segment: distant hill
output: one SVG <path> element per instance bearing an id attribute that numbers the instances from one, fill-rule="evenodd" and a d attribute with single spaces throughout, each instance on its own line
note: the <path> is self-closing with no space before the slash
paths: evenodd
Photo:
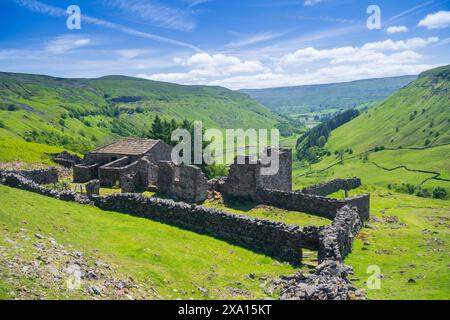
<path id="1" fill-rule="evenodd" d="M 440 186 L 446 188 L 450 191 L 450 164 L 448 160 L 450 155 L 450 66 L 444 66 L 424 72 L 416 80 L 394 94 L 378 105 L 364 112 L 354 119 L 333 131 L 324 147 L 328 154 L 321 162 L 313 165 L 311 169 L 304 169 L 297 171 L 297 175 L 303 175 L 304 179 L 311 178 L 318 175 L 334 177 L 343 176 L 362 176 L 365 182 L 385 186 L 404 183 L 419 186 L 434 188 Z M 337 164 L 339 158 L 343 159 L 343 163 Z"/>
<path id="2" fill-rule="evenodd" d="M 296 115 L 308 113 L 319 113 L 327 110 L 338 111 L 374 102 L 383 100 L 391 94 L 415 80 L 418 76 L 402 76 L 400 77 L 395 77 L 364 80 L 340 83 L 273 88 L 265 89 L 245 89 L 240 91 L 247 94 L 269 108 L 283 114 Z"/>
<path id="3" fill-rule="evenodd" d="M 222 87 L 200 86 L 187 86 L 123 76 L 108 76 L 95 79 L 66 79 L 39 75 L 8 73 L 0 73 L 0 138 L 18 138 L 50 145 L 62 146 L 71 150 L 82 152 L 121 136 L 144 136 L 148 133 L 151 123 L 156 115 L 166 119 L 185 120 L 202 120 L 205 127 L 224 128 L 273 128 L 281 118 L 245 94 L 229 90 Z"/>

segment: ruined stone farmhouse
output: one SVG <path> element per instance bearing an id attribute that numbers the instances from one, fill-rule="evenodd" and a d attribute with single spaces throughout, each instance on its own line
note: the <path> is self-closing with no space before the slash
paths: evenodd
<path id="1" fill-rule="evenodd" d="M 158 161 L 171 160 L 171 147 L 161 140 L 141 139 L 125 139 L 94 150 L 86 154 L 82 163 L 74 166 L 73 173 L 74 182 L 78 183 L 82 183 L 99 178 L 102 187 L 112 187 L 120 183 L 124 176 L 130 174 L 136 174 L 139 179 L 138 185 L 147 186 L 157 183 L 157 173 L 154 167 Z"/>

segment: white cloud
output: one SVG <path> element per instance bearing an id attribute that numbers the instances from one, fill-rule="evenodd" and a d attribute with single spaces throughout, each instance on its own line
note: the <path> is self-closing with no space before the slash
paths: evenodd
<path id="1" fill-rule="evenodd" d="M 395 76 L 409 74 L 416 74 L 435 66 L 433 65 L 421 63 L 423 56 L 414 50 L 439 42 L 439 38 L 435 37 L 428 38 L 414 38 L 398 41 L 388 40 L 363 44 L 359 47 L 346 46 L 327 49 L 319 49 L 312 47 L 303 48 L 277 57 L 272 57 L 260 60 L 245 60 L 232 55 L 199 53 L 186 58 L 177 58 L 173 61 L 187 70 L 184 72 L 162 73 L 150 74 L 142 73 L 137 76 L 149 79 L 187 84 L 201 84 L 225 86 L 232 89 L 249 88 L 256 88 L 349 81 L 369 78 Z"/>
<path id="2" fill-rule="evenodd" d="M 362 45 L 362 49 L 369 49 L 383 51 L 389 51 L 408 50 L 422 48 L 427 46 L 427 45 L 439 42 L 439 38 L 435 37 L 423 38 L 416 37 L 406 40 L 394 41 L 390 39 L 383 41 L 368 43 L 363 46 Z"/>
<path id="3" fill-rule="evenodd" d="M 192 31 L 196 26 L 195 21 L 190 17 L 188 12 L 180 9 L 160 4 L 154 1 L 142 0 L 106 0 L 108 1 L 103 1 L 107 6 L 121 10 L 127 14 L 127 16 L 131 16 L 144 22 L 170 29 L 186 31 Z"/>
<path id="4" fill-rule="evenodd" d="M 313 6 L 315 5 L 323 2 L 327 0 L 305 0 L 304 3 L 305 6 Z"/>
<path id="5" fill-rule="evenodd" d="M 276 33 L 272 32 L 266 32 L 268 33 L 264 33 L 256 35 L 251 36 L 247 38 L 232 42 L 227 44 L 226 47 L 233 48 L 238 48 L 247 46 L 267 41 L 277 38 L 285 34 L 285 32 Z"/>
<path id="6" fill-rule="evenodd" d="M 408 31 L 408 28 L 405 26 L 391 26 L 386 29 L 386 33 L 390 34 L 399 33 L 403 33 Z"/>
<path id="7" fill-rule="evenodd" d="M 420 27 L 425 27 L 428 29 L 436 29 L 445 28 L 450 26 L 450 11 L 441 11 L 431 14 L 429 14 L 418 23 L 419 28 Z"/>
<path id="8" fill-rule="evenodd" d="M 302 85 L 319 84 L 349 81 L 373 78 L 417 74 L 426 70 L 436 67 L 436 65 L 420 64 L 384 64 L 370 63 L 372 64 L 350 65 L 346 65 L 320 68 L 316 70 L 289 74 L 273 72 L 266 72 L 250 75 L 240 75 L 219 79 L 212 79 L 208 81 L 199 81 L 184 73 L 148 75 L 144 74 L 137 75 L 141 77 L 154 80 L 174 82 L 185 84 L 200 84 L 224 86 L 232 89 L 251 88 L 266 88 L 283 86 Z"/>
<path id="9" fill-rule="evenodd" d="M 110 29 L 115 30 L 137 37 L 145 39 L 178 46 L 185 47 L 198 52 L 203 51 L 195 46 L 185 42 L 161 36 L 146 32 L 144 32 L 118 24 L 114 23 L 87 15 L 83 13 L 82 22 L 96 25 L 104 27 Z M 48 5 L 43 3 L 36 0 L 14 0 L 15 2 L 28 10 L 52 16 L 57 16 L 61 17 L 67 15 L 66 11 L 60 8 Z"/>
<path id="10" fill-rule="evenodd" d="M 227 75 L 239 73 L 263 72 L 265 68 L 259 61 L 252 60 L 248 61 L 243 61 L 237 57 L 220 54 L 211 55 L 207 53 L 197 53 L 187 59 L 175 58 L 174 62 L 182 66 L 192 67 L 191 74 L 196 75 L 210 75 L 212 76 Z"/>
<path id="11" fill-rule="evenodd" d="M 118 55 L 125 59 L 132 59 L 145 54 L 149 52 L 149 50 L 145 49 L 122 49 L 116 51 Z"/>
<path id="12" fill-rule="evenodd" d="M 90 44 L 91 40 L 87 38 L 82 38 L 74 36 L 61 36 L 47 43 L 46 47 L 46 51 L 47 51 L 53 54 L 60 54 L 79 48 Z"/>
<path id="13" fill-rule="evenodd" d="M 209 0 L 186 0 L 188 3 L 189 7 L 193 7 L 209 2 Z"/>
<path id="14" fill-rule="evenodd" d="M 319 50 L 311 47 L 300 49 L 292 53 L 287 54 L 281 57 L 279 61 L 279 65 L 290 65 L 298 63 L 306 63 L 323 60 L 330 60 L 330 64 L 335 64 L 352 61 L 370 61 L 377 58 L 379 59 L 391 57 L 396 55 L 389 56 L 383 53 L 387 51 L 404 51 L 409 52 L 409 57 L 412 57 L 411 50 L 425 47 L 429 44 L 435 43 L 439 41 L 439 38 L 435 37 L 431 37 L 426 39 L 420 38 L 412 38 L 405 41 L 394 41 L 390 39 L 384 41 L 367 43 L 360 47 L 352 47 L 350 46 Z"/>

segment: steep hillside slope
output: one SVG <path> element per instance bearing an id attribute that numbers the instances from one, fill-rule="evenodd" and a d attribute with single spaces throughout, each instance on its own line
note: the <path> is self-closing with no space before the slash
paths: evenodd
<path id="1" fill-rule="evenodd" d="M 351 121 L 333 131 L 330 136 L 325 148 L 330 154 L 320 162 L 307 169 L 298 165 L 297 178 L 306 182 L 320 177 L 346 176 L 357 175 L 365 178 L 365 182 L 377 184 L 385 187 L 394 185 L 407 184 L 430 188 L 443 187 L 450 190 L 450 164 L 448 160 L 450 155 L 450 66 L 445 66 L 422 73 L 417 80 L 397 92 L 376 107 L 370 109 Z"/>
<path id="2" fill-rule="evenodd" d="M 186 86 L 122 76 L 111 76 L 94 79 L 64 79 L 37 75 L 6 73 L 0 73 L 0 138 L 20 138 L 49 145 L 63 146 L 69 149 L 82 152 L 119 136 L 143 136 L 148 133 L 153 118 L 157 115 L 163 118 L 181 120 L 202 120 L 206 127 L 227 128 L 270 128 L 275 126 L 279 118 L 268 109 L 244 94 L 219 87 L 195 86 Z"/>
<path id="3" fill-rule="evenodd" d="M 251 90 L 242 90 L 240 91 L 246 93 L 266 106 L 281 113 L 295 115 L 314 112 L 318 113 L 327 110 L 337 111 L 385 99 L 389 95 L 416 79 L 416 76 L 403 76 L 377 79 L 370 79 L 350 82 L 319 85 L 312 85 Z"/>
<path id="4" fill-rule="evenodd" d="M 417 80 L 394 94 L 379 105 L 371 109 L 346 125 L 334 131 L 330 140 L 329 148 L 339 148 L 353 147 L 354 151 L 363 151 L 375 146 L 396 147 L 422 147 L 450 143 L 450 65 L 422 73 Z M 431 141 L 426 144 L 426 140 Z"/>

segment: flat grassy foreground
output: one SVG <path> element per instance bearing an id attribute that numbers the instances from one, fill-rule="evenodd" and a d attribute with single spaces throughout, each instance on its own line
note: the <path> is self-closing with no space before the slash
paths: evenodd
<path id="1" fill-rule="evenodd" d="M 0 298 L 14 298 L 10 292 L 17 293 L 18 288 L 25 288 L 26 292 L 20 297 L 35 298 L 33 291 L 41 298 L 53 298 L 64 299 L 79 298 L 83 299 L 92 297 L 85 293 L 89 289 L 84 285 L 78 290 L 70 291 L 47 280 L 43 286 L 44 279 L 33 275 L 20 277 L 8 276 L 9 262 L 19 255 L 24 259 L 38 264 L 40 268 L 47 268 L 59 261 L 47 262 L 36 249 L 43 240 L 36 239 L 35 234 L 42 235 L 47 239 L 52 238 L 57 242 L 94 260 L 98 259 L 113 267 L 116 271 L 115 277 L 124 278 L 132 277 L 135 282 L 143 285 L 142 292 L 134 296 L 149 299 L 189 299 L 262 298 L 266 297 L 263 286 L 266 281 L 284 274 L 293 274 L 296 270 L 291 266 L 216 239 L 155 222 L 118 213 L 103 211 L 93 207 L 64 202 L 46 197 L 0 185 L 0 220 L 2 231 L 0 239 L 1 257 L 6 257 L 0 265 Z M 26 229 L 27 242 L 22 229 Z"/>

